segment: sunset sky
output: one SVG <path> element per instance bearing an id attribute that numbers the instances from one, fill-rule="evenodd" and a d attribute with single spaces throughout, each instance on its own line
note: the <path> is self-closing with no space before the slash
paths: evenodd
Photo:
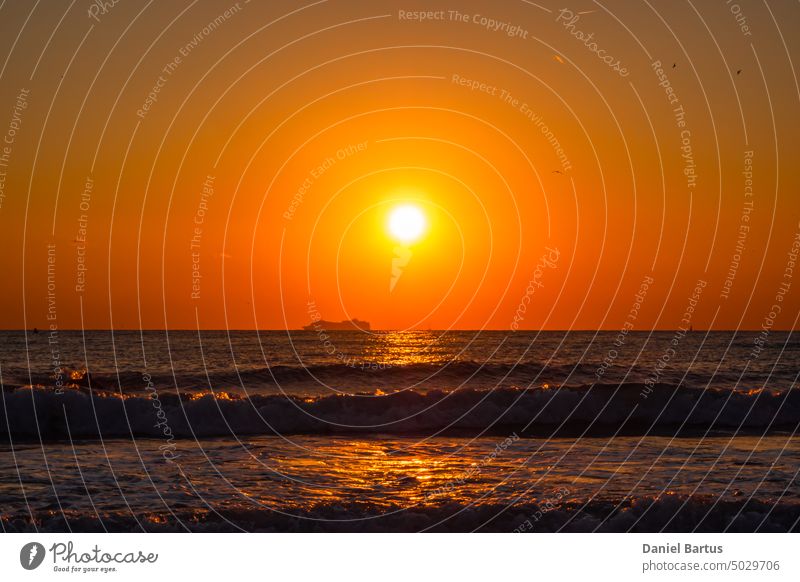
<path id="1" fill-rule="evenodd" d="M 69 2 L 8 3 L 0 8 L 0 45 L 9 58 L 0 67 L 0 241 L 3 271 L 1 328 L 25 328 L 298 328 L 311 322 L 309 300 L 328 321 L 358 317 L 381 329 L 508 329 L 527 293 L 520 329 L 620 329 L 645 278 L 653 277 L 634 329 L 677 328 L 699 280 L 706 282 L 692 321 L 695 328 L 758 329 L 777 304 L 776 329 L 794 328 L 800 308 L 800 271 L 792 271 L 791 253 L 800 229 L 800 136 L 796 115 L 800 93 L 791 65 L 800 62 L 796 14 L 788 0 L 737 14 L 724 1 L 692 4 L 672 1 L 555 4 L 547 2 L 236 2 L 148 3 L 125 0 L 102 11 L 93 3 L 68 11 Z M 388 226 L 392 209 L 411 203 L 426 221 L 419 238 L 399 245 Z M 400 251 L 408 258 L 392 288 L 393 258 Z M 431 11 L 423 22 L 413 19 L 417 10 Z"/>

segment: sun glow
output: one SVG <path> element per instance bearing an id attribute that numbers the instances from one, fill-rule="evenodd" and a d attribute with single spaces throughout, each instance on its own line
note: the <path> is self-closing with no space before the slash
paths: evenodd
<path id="1" fill-rule="evenodd" d="M 388 223 L 388 229 L 391 235 L 401 243 L 408 244 L 418 240 L 425 232 L 427 225 L 426 217 L 420 208 L 412 204 L 405 204 L 396 207 L 390 212 Z"/>

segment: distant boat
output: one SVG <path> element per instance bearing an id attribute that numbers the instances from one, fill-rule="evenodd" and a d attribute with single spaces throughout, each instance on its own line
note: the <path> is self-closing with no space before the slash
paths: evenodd
<path id="1" fill-rule="evenodd" d="M 335 331 L 371 330 L 370 323 L 366 321 L 354 319 L 337 322 L 333 322 L 324 320 L 320 320 L 309 325 L 303 326 L 303 331 L 316 331 L 320 330 Z"/>

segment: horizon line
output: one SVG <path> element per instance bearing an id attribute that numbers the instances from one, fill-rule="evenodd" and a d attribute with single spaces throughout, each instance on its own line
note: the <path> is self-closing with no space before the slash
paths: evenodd
<path id="1" fill-rule="evenodd" d="M 506 328 L 452 328 L 448 329 L 440 328 L 420 328 L 410 329 L 388 328 L 372 328 L 365 330 L 356 329 L 336 330 L 322 330 L 327 333 L 334 332 L 352 333 L 361 331 L 366 333 L 371 332 L 507 332 L 511 334 L 530 332 L 620 332 L 620 328 L 581 328 L 565 329 L 557 328 L 523 329 L 513 330 Z M 33 328 L 0 328 L 0 332 L 25 332 L 34 333 L 34 329 L 41 333 L 48 333 L 52 331 L 64 332 L 129 331 L 149 332 L 156 331 L 190 331 L 197 332 L 199 328 L 191 327 L 157 328 L 59 328 L 55 330 Z M 684 330 L 680 328 L 660 327 L 645 329 L 630 329 L 626 333 L 672 332 L 681 331 L 687 333 L 718 332 L 747 332 L 766 331 L 762 328 L 697 328 L 689 330 Z M 200 328 L 199 331 L 258 332 L 295 332 L 318 333 L 318 330 L 307 330 L 300 328 Z M 795 332 L 800 330 L 792 328 L 770 328 L 767 332 Z"/>

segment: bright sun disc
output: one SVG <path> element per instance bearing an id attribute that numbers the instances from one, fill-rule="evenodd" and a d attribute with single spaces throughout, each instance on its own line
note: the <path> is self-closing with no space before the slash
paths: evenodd
<path id="1" fill-rule="evenodd" d="M 405 243 L 410 243 L 421 237 L 424 232 L 426 225 L 426 220 L 422 211 L 417 207 L 413 205 L 402 205 L 393 209 L 389 217 L 388 228 L 393 237 L 399 241 Z"/>

